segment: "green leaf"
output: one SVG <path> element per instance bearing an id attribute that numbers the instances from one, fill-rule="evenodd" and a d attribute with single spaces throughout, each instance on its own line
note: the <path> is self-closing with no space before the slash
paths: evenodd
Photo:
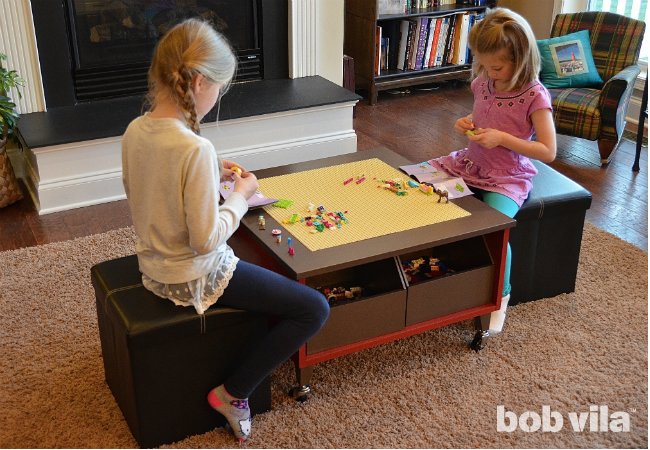
<path id="1" fill-rule="evenodd" d="M 24 87 L 25 81 L 15 70 L 6 69 L 1 63 L 7 60 L 7 56 L 0 52 L 0 141 L 4 138 L 4 133 L 11 135 L 16 127 L 20 116 L 16 109 L 16 105 L 9 95 L 10 91 L 16 95 L 19 99 L 23 97 L 19 88 Z"/>

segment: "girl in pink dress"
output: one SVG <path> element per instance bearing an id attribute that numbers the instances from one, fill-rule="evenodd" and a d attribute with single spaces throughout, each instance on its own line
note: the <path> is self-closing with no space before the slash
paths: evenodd
<path id="1" fill-rule="evenodd" d="M 474 55 L 473 70 L 475 78 L 470 85 L 475 98 L 472 113 L 457 120 L 454 127 L 457 132 L 468 136 L 468 147 L 429 161 L 432 165 L 454 176 L 462 177 L 483 201 L 508 216 L 513 218 L 529 194 L 536 170 L 529 158 L 551 163 L 556 157 L 556 134 L 552 116 L 551 95 L 538 79 L 540 68 L 540 56 L 534 35 L 527 21 L 517 14 L 505 8 L 496 8 L 488 11 L 484 19 L 474 25 L 469 36 L 469 45 Z M 503 327 L 507 305 L 510 298 L 510 280 L 511 250 L 508 244 L 501 305 L 501 309 L 492 313 L 490 323 L 490 334 L 499 333 Z"/>

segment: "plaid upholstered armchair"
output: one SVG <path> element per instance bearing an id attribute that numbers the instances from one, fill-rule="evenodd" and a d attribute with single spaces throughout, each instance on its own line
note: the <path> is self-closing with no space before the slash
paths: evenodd
<path id="1" fill-rule="evenodd" d="M 557 15 L 552 26 L 551 37 L 562 36 L 582 30 L 589 30 L 591 48 L 596 68 L 604 83 L 601 88 L 577 88 L 549 89 L 553 100 L 554 118 L 557 133 L 597 141 L 602 165 L 608 164 L 612 153 L 617 147 L 625 126 L 625 116 L 636 78 L 640 71 L 638 60 L 645 27 L 644 22 L 613 13 L 605 12 L 587 12 L 581 13 Z"/>

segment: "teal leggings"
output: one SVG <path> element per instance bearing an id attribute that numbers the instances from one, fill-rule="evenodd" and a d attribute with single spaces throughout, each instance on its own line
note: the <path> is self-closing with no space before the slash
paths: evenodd
<path id="1" fill-rule="evenodd" d="M 478 198 L 495 209 L 499 211 L 510 218 L 514 218 L 519 209 L 518 204 L 510 198 L 500 193 L 486 191 L 481 189 L 473 188 Z M 509 242 L 507 246 L 506 261 L 504 275 L 502 296 L 509 295 L 511 290 L 510 278 L 511 266 L 511 248 Z"/>

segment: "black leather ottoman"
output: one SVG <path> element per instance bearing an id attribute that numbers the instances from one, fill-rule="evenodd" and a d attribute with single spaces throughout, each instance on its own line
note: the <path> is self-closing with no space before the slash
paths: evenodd
<path id="1" fill-rule="evenodd" d="M 99 263 L 91 268 L 91 279 L 95 289 L 98 321 L 106 380 L 137 442 L 143 447 L 153 447 L 172 442 L 225 425 L 225 419 L 208 405 L 206 398 L 209 389 L 222 383 L 233 368 L 262 337 L 268 329 L 268 320 L 264 317 L 233 309 L 212 306 L 201 318 L 193 308 L 176 306 L 170 301 L 162 300 L 142 287 L 136 255 Z M 249 399 L 253 414 L 271 410 L 270 378 L 266 378 Z"/>
<path id="2" fill-rule="evenodd" d="M 512 287 L 510 305 L 553 296 L 574 291 L 584 223 L 585 215 L 591 204 L 591 193 L 578 184 L 543 163 L 534 161 L 539 171 L 533 181 L 534 186 L 529 196 L 515 217 L 518 225 L 510 231 L 510 241 L 512 253 L 511 283 Z"/>

